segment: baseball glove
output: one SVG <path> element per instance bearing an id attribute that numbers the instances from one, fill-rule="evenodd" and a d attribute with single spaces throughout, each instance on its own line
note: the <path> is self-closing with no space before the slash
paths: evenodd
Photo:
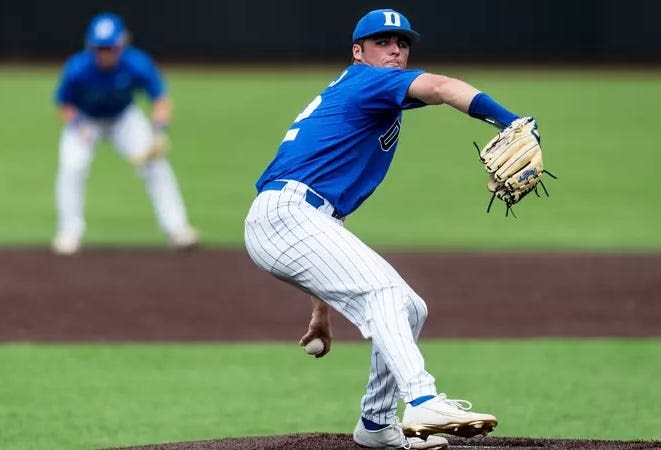
<path id="1" fill-rule="evenodd" d="M 155 132 L 153 138 L 152 144 L 146 151 L 131 158 L 131 162 L 137 167 L 141 166 L 150 161 L 164 156 L 168 153 L 170 144 L 168 136 L 163 132 Z"/>
<path id="2" fill-rule="evenodd" d="M 557 178 L 544 169 L 543 165 L 539 134 L 535 120 L 531 117 L 524 117 L 516 120 L 508 127 L 500 132 L 480 150 L 476 143 L 474 143 L 479 153 L 479 157 L 489 175 L 487 186 L 492 195 L 487 209 L 489 213 L 495 197 L 501 200 L 506 204 L 506 216 L 512 210 L 512 206 L 517 203 L 529 193 L 534 192 L 538 196 L 537 187 L 539 183 L 548 197 L 548 192 L 541 179 L 542 174 L 546 173 L 553 178 Z"/>

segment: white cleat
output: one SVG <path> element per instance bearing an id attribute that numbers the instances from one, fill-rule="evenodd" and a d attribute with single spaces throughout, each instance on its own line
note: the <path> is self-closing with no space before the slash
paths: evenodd
<path id="1" fill-rule="evenodd" d="M 411 449 L 422 449 L 433 450 L 446 448 L 449 442 L 444 438 L 440 436 L 429 436 L 425 438 L 415 437 L 407 438 L 404 434 L 401 426 L 398 422 L 390 425 L 380 430 L 372 431 L 365 428 L 360 417 L 353 433 L 353 438 L 356 443 L 361 446 L 371 448 L 388 448 Z"/>
<path id="2" fill-rule="evenodd" d="M 423 437 L 439 433 L 450 434 L 467 438 L 479 435 L 485 436 L 497 426 L 497 418 L 490 414 L 471 412 L 472 404 L 465 400 L 448 399 L 444 393 L 440 395 L 417 406 L 406 405 L 403 417 L 403 431 L 406 436 L 425 438 Z"/>
<path id="3" fill-rule="evenodd" d="M 61 255 L 72 255 L 80 251 L 81 247 L 81 243 L 80 238 L 76 235 L 64 233 L 58 233 L 54 239 L 51 246 L 52 251 L 56 254 Z"/>
<path id="4" fill-rule="evenodd" d="M 181 250 L 190 250 L 196 248 L 199 244 L 199 233 L 193 227 L 187 226 L 181 230 L 169 234 L 169 241 L 171 246 L 176 249 Z"/>

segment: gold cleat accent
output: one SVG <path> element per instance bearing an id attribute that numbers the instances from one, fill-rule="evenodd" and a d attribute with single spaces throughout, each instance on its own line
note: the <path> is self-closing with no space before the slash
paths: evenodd
<path id="1" fill-rule="evenodd" d="M 424 439 L 431 435 L 440 433 L 453 435 L 461 437 L 468 438 L 480 435 L 487 436 L 497 425 L 497 421 L 485 420 L 487 421 L 477 421 L 466 423 L 448 423 L 443 425 L 435 424 L 419 424 L 403 425 L 403 433 L 408 437 L 416 437 Z"/>

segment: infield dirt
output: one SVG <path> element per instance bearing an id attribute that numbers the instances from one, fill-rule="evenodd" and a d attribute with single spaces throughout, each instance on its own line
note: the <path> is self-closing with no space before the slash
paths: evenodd
<path id="1" fill-rule="evenodd" d="M 81 341 L 201 341 L 264 340 L 296 341 L 306 330 L 310 311 L 306 295 L 258 270 L 243 251 L 202 250 L 183 254 L 154 249 L 92 249 L 70 257 L 53 256 L 47 250 L 18 248 L 0 250 L 0 341 L 64 342 Z M 386 257 L 428 304 L 430 313 L 421 338 L 606 337 L 642 337 L 661 336 L 661 255 L 647 254 L 515 253 L 385 253 Z M 149 449 L 358 449 L 347 434 L 308 434 L 163 444 L 134 448 Z M 575 441 L 490 437 L 470 440 L 451 438 L 451 448 L 541 448 L 640 449 L 661 448 L 660 442 Z M 333 314 L 335 339 L 360 339 L 359 333 L 341 316 Z"/>

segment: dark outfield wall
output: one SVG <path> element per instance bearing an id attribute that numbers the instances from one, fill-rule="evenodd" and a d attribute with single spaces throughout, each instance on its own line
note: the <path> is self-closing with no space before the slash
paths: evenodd
<path id="1" fill-rule="evenodd" d="M 97 0 L 0 0 L 0 58 L 60 57 L 81 47 L 86 24 L 93 13 L 107 10 L 119 13 L 133 32 L 135 43 L 161 57 L 198 60 L 316 60 L 347 59 L 351 32 L 357 19 L 368 10 L 383 7 L 393 7 L 406 14 L 425 38 L 416 51 L 416 58 L 435 60 L 440 59 L 479 61 L 490 60 L 525 60 L 529 62 L 562 61 L 642 61 L 661 62 L 661 1 L 653 0 L 464 0 L 336 0 L 329 2 L 310 0 Z"/>

